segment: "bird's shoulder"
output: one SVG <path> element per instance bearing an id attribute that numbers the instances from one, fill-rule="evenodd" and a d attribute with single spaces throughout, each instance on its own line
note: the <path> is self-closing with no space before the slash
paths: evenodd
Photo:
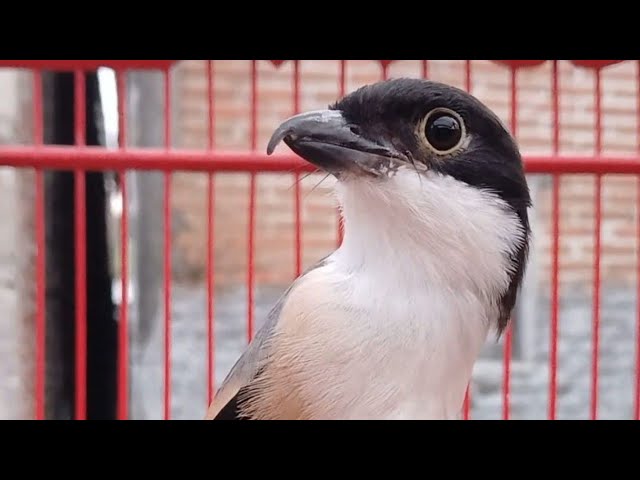
<path id="1" fill-rule="evenodd" d="M 308 307 L 304 299 L 310 297 L 304 292 L 315 291 L 319 282 L 313 280 L 319 278 L 319 270 L 328 265 L 331 256 L 327 256 L 315 264 L 298 277 L 286 290 L 269 312 L 262 327 L 257 331 L 255 336 L 230 370 L 216 394 L 209 408 L 205 419 L 209 420 L 218 419 L 239 419 L 239 400 L 247 395 L 247 387 L 260 373 L 269 362 L 270 341 L 278 326 L 282 321 L 283 310 L 286 305 L 289 312 L 303 310 Z M 311 298 L 317 298 L 314 294 Z"/>

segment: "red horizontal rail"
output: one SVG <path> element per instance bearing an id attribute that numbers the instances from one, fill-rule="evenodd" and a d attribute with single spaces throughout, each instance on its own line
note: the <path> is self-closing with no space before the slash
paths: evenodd
<path id="1" fill-rule="evenodd" d="M 0 60 L 0 67 L 33 68 L 73 70 L 82 69 L 94 69 L 100 66 L 108 66 L 112 68 L 147 68 L 162 69 L 166 68 L 179 60 Z M 570 60 L 568 61 L 579 67 L 594 69 L 601 69 L 615 64 L 624 62 L 629 60 Z M 549 61 L 550 60 L 493 60 L 493 61 L 515 69 L 535 67 Z M 385 76 L 388 71 L 389 67 L 393 60 L 379 60 Z M 287 60 L 269 60 L 277 68 Z"/>
<path id="2" fill-rule="evenodd" d="M 95 70 L 101 67 L 107 67 L 115 69 L 154 69 L 163 70 L 169 68 L 177 60 L 0 60 L 0 68 L 16 68 L 37 69 L 70 71 L 75 70 Z"/>
<path id="3" fill-rule="evenodd" d="M 13 146 L 0 148 L 0 166 L 44 168 L 53 169 L 116 170 L 122 169 L 176 171 L 279 172 L 311 172 L 317 169 L 290 152 L 268 156 L 264 153 L 247 151 L 218 151 L 143 149 L 111 150 L 100 147 L 80 147 L 54 146 L 40 147 Z M 640 174 L 640 156 L 603 155 L 599 156 L 559 155 L 524 155 L 525 169 L 530 173 Z"/>

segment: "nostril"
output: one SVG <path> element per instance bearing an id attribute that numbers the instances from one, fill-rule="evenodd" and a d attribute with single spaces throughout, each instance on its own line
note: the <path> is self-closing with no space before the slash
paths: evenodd
<path id="1" fill-rule="evenodd" d="M 353 125 L 355 126 L 350 126 L 350 131 L 355 135 L 361 135 L 362 132 L 360 127 Z"/>

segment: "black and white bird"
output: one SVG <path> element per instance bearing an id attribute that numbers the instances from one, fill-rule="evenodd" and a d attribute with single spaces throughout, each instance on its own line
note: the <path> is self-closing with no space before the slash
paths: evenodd
<path id="1" fill-rule="evenodd" d="M 384 81 L 358 89 L 327 109 L 305 113 L 289 118 L 277 128 L 267 148 L 270 154 L 281 140 L 300 156 L 337 179 L 335 188 L 344 220 L 344 239 L 339 248 L 296 279 L 272 310 L 264 324 L 222 384 L 205 418 L 211 419 L 458 419 L 475 362 L 492 329 L 499 336 L 508 325 L 525 269 L 530 235 L 528 216 L 530 197 L 518 146 L 496 115 L 472 95 L 451 86 L 426 80 L 402 78 Z"/>

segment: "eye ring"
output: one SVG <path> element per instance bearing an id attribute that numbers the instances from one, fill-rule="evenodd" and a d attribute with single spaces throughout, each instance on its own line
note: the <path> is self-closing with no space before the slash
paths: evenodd
<path id="1" fill-rule="evenodd" d="M 466 137 L 466 127 L 462 118 L 457 112 L 447 108 L 435 108 L 426 115 L 420 125 L 420 130 L 428 148 L 436 154 L 441 156 L 450 154 L 459 149 Z"/>

